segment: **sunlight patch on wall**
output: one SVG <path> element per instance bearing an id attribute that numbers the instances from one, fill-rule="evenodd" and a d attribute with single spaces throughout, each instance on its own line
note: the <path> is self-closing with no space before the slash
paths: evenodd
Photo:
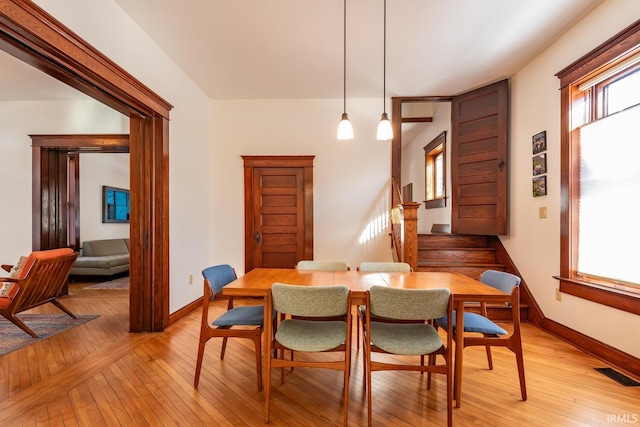
<path id="1" fill-rule="evenodd" d="M 386 213 L 379 215 L 367 224 L 360 236 L 358 240 L 359 244 L 364 244 L 383 234 L 389 234 L 389 214 L 387 211 Z"/>

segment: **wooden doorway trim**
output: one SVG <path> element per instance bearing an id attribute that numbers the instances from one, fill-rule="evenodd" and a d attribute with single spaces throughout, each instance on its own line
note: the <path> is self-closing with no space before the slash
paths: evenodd
<path id="1" fill-rule="evenodd" d="M 129 328 L 131 332 L 149 332 L 162 331 L 169 323 L 169 243 L 168 172 L 169 152 L 168 141 L 170 104 L 152 91 L 49 14 L 32 2 L 0 0 L 0 48 L 25 62 L 97 100 L 130 117 L 130 130 L 131 212 L 130 233 L 131 237 L 130 316 Z"/>

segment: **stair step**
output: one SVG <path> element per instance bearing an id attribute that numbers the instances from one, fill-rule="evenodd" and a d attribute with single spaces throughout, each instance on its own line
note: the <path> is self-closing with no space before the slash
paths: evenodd
<path id="1" fill-rule="evenodd" d="M 503 271 L 505 270 L 505 266 L 501 264 L 489 263 L 461 263 L 425 262 L 418 262 L 417 271 L 434 272 L 456 272 L 475 279 L 479 277 L 481 273 L 489 269 Z"/>
<path id="2" fill-rule="evenodd" d="M 453 247 L 427 248 L 419 247 L 418 252 L 418 263 L 423 262 L 436 261 L 446 263 L 462 262 L 469 263 L 495 263 L 495 256 L 496 250 L 493 248 L 483 247 L 485 248 L 465 248 Z"/>
<path id="3" fill-rule="evenodd" d="M 442 233 L 436 234 L 418 234 L 418 248 L 440 248 L 445 247 L 449 248 L 456 247 L 464 248 L 483 247 L 488 247 L 488 240 L 487 236 L 457 235 Z"/>

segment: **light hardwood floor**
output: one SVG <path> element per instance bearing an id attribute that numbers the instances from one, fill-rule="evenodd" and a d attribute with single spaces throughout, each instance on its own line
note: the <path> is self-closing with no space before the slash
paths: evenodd
<path id="1" fill-rule="evenodd" d="M 250 341 L 234 340 L 228 346 L 225 361 L 219 361 L 220 340 L 211 340 L 207 346 L 199 388 L 192 388 L 199 331 L 200 309 L 161 333 L 128 334 L 128 292 L 115 290 L 100 291 L 83 289 L 84 284 L 74 284 L 64 302 L 75 314 L 99 314 L 100 318 L 0 358 L 0 426 L 264 426 L 263 392 L 257 392 L 253 356 Z M 592 369 L 606 365 L 529 324 L 524 324 L 525 367 L 529 399 L 521 402 L 514 356 L 507 351 L 494 350 L 494 371 L 488 371 L 483 348 L 465 349 L 461 408 L 454 409 L 454 426 L 604 426 L 621 425 L 640 426 L 640 387 L 624 387 Z M 334 371 L 297 369 L 286 374 L 285 385 L 280 384 L 279 375 L 273 375 L 271 417 L 271 426 L 325 426 L 342 424 L 341 373 Z M 437 376 L 431 390 L 426 392 L 426 376 L 408 372 L 380 372 L 373 375 L 374 399 L 374 426 L 446 426 L 445 382 Z M 349 425 L 366 425 L 366 396 L 362 382 L 362 355 L 354 347 L 353 368 L 350 391 Z M 225 301 L 215 301 L 211 314 L 221 313 Z M 32 310 L 36 312 L 58 312 L 55 307 L 49 305 Z"/>

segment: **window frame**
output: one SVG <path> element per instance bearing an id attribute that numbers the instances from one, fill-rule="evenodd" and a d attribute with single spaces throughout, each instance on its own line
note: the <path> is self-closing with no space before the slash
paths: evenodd
<path id="1" fill-rule="evenodd" d="M 446 131 L 443 131 L 424 147 L 425 155 L 425 199 L 424 201 L 425 209 L 439 208 L 446 207 L 446 176 L 446 165 L 447 161 L 446 150 Z M 436 170 L 435 166 L 436 162 L 435 159 L 441 154 L 442 156 L 442 179 L 443 189 L 441 197 L 430 197 L 429 194 L 435 194 L 435 178 Z"/>
<path id="2" fill-rule="evenodd" d="M 577 245 L 577 233 L 572 233 L 577 227 L 577 203 L 575 203 L 579 182 L 577 178 L 578 168 L 574 166 L 579 158 L 578 145 L 570 143 L 572 139 L 571 120 L 571 108 L 574 92 L 572 88 L 611 67 L 632 55 L 640 51 L 640 19 L 556 74 L 560 80 L 561 98 L 561 207 L 560 274 L 554 277 L 560 281 L 560 291 L 587 300 L 635 314 L 640 314 L 640 294 L 625 288 L 616 287 L 582 279 L 576 276 L 577 253 L 574 249 Z"/>

